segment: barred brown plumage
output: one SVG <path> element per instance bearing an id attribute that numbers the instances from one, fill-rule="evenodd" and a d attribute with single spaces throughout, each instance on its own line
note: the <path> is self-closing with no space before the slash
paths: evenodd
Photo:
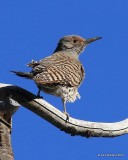
<path id="1" fill-rule="evenodd" d="M 13 71 L 16 75 L 30 79 L 34 80 L 39 89 L 38 96 L 39 96 L 41 90 L 45 92 L 46 93 L 54 95 L 62 98 L 62 100 L 64 108 L 64 114 L 65 112 L 67 116 L 68 115 L 66 109 L 66 102 L 74 102 L 77 98 L 81 98 L 78 92 L 78 89 L 84 78 L 85 74 L 84 69 L 80 61 L 79 60 L 79 55 L 88 44 L 96 40 L 101 39 L 101 37 L 97 37 L 88 39 L 87 40 L 79 36 L 72 35 L 70 36 L 66 36 L 61 39 L 60 40 L 56 49 L 52 55 L 43 59 L 39 61 L 35 61 L 33 60 L 27 65 L 32 68 L 31 73 Z"/>
<path id="2" fill-rule="evenodd" d="M 45 84 L 47 82 L 49 84 L 54 83 L 59 83 L 63 85 L 64 84 L 72 86 L 70 87 L 78 86 L 81 82 L 83 80 L 84 74 L 84 70 L 81 64 L 78 60 L 71 57 L 66 56 L 61 53 L 57 52 L 51 56 L 40 61 L 40 64 L 35 67 L 32 71 L 33 74 L 36 74 L 33 79 L 37 83 Z M 48 62 L 51 61 L 51 63 Z M 59 60 L 58 58 L 59 55 Z"/>

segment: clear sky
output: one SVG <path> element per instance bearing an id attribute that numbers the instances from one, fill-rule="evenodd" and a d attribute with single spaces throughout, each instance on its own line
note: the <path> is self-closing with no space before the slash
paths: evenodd
<path id="1" fill-rule="evenodd" d="M 74 103 L 72 104 L 67 104 L 67 109 L 71 116 L 75 118 L 91 121 L 108 122 L 114 122 L 122 120 L 128 117 L 128 1 L 126 0 L 71 0 L 25 0 L 2 0 L 0 3 L 0 55 L 1 75 L 0 82 L 14 84 L 24 88 L 36 94 L 37 92 L 37 88 L 33 81 L 26 80 L 15 76 L 8 71 L 13 70 L 30 71 L 25 65 L 33 59 L 38 60 L 50 55 L 54 50 L 59 39 L 65 35 L 75 34 L 86 38 L 98 36 L 102 36 L 103 39 L 89 45 L 85 51 L 81 56 L 80 59 L 83 64 L 86 71 L 86 77 L 79 90 L 82 98 Z M 76 160 L 109 159 L 112 157 L 98 157 L 97 154 L 103 154 L 107 153 L 116 154 L 124 154 L 124 157 L 119 157 L 120 160 L 128 159 L 128 135 L 115 138 L 93 138 L 73 137 L 60 131 L 50 124 L 22 106 L 13 117 L 13 125 L 12 138 L 13 148 L 15 156 L 15 160 L 52 160 L 50 159 L 61 160 L 71 159 Z M 61 100 L 52 96 L 42 94 L 44 98 L 59 109 L 62 110 Z M 113 160 L 118 159 L 115 156 Z"/>

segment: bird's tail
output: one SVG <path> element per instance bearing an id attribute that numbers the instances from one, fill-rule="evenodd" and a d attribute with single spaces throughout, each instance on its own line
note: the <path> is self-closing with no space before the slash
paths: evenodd
<path id="1" fill-rule="evenodd" d="M 18 71 L 20 72 L 16 71 L 9 71 L 11 72 L 18 76 L 29 79 L 32 79 L 33 78 L 33 74 L 28 72 L 22 72 Z"/>

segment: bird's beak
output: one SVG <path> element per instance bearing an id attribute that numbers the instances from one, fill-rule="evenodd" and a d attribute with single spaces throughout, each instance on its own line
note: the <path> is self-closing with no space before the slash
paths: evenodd
<path id="1" fill-rule="evenodd" d="M 97 40 L 99 40 L 103 38 L 101 37 L 96 37 L 94 38 L 90 38 L 85 40 L 85 44 L 88 44 Z"/>

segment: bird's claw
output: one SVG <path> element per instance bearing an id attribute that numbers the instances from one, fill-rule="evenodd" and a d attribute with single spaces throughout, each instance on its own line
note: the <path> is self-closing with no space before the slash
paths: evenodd
<path id="1" fill-rule="evenodd" d="M 37 98 L 39 99 L 41 99 L 39 98 L 44 99 L 42 95 L 41 97 L 40 94 L 41 90 L 39 89 L 37 94 Z"/>
<path id="2" fill-rule="evenodd" d="M 65 111 L 63 112 L 66 116 L 66 122 L 70 120 L 69 119 L 70 115 L 66 112 Z"/>
<path id="3" fill-rule="evenodd" d="M 40 99 L 44 99 L 43 96 L 37 95 L 37 98 Z"/>

